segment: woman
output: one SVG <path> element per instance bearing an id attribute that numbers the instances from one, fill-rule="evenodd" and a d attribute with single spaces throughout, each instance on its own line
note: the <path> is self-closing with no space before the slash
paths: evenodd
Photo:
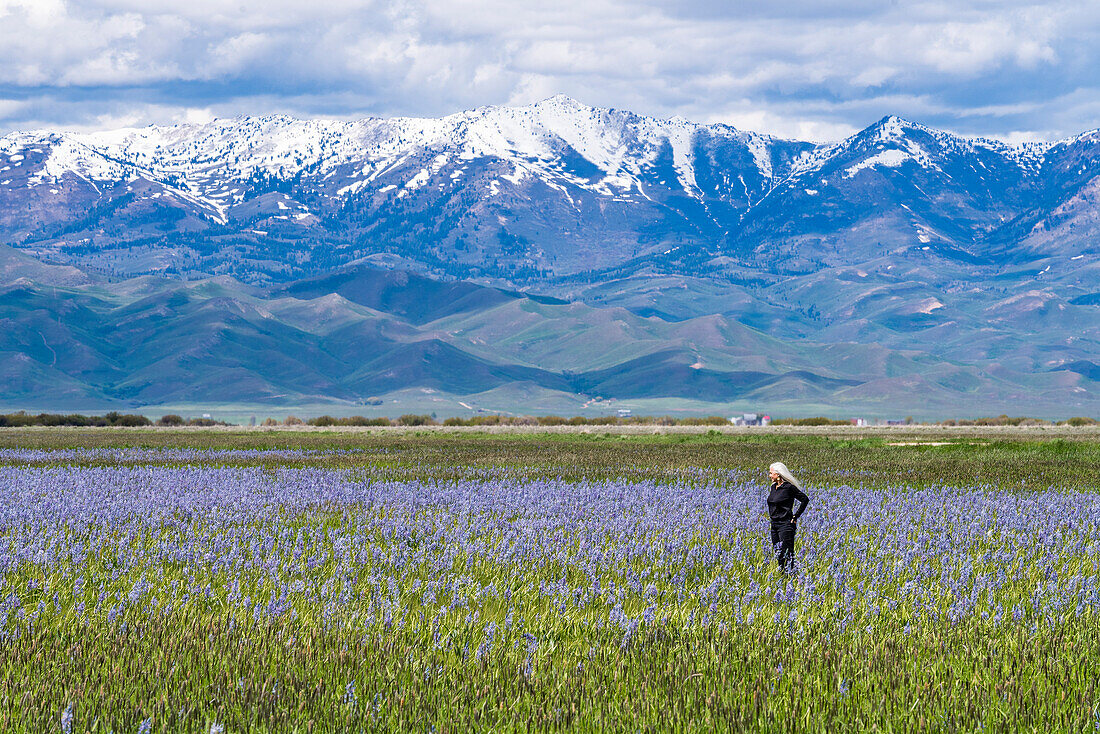
<path id="1" fill-rule="evenodd" d="M 767 500 L 771 526 L 771 538 L 780 569 L 785 573 L 793 569 L 796 522 L 808 505 L 808 496 L 802 491 L 799 483 L 783 462 L 775 462 L 769 466 L 768 475 L 772 482 L 771 489 Z M 792 512 L 795 499 L 801 504 L 797 510 Z"/>

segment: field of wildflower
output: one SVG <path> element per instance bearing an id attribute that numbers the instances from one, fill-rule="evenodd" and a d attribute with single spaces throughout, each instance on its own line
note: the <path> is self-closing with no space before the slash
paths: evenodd
<path id="1" fill-rule="evenodd" d="M 1100 487 L 1097 439 L 955 434 L 934 442 L 826 436 L 520 436 L 101 431 L 25 431 L 0 434 L 0 730 L 17 732 L 478 731 L 569 729 L 585 731 L 1089 731 L 1100 729 Z M 812 503 L 799 524 L 797 572 L 779 573 L 767 535 L 764 466 L 780 458 L 803 477 Z"/>

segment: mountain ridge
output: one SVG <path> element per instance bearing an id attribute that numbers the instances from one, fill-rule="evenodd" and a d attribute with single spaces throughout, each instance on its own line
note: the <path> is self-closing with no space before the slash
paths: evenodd
<path id="1" fill-rule="evenodd" d="M 720 395 L 796 396 L 842 404 L 904 400 L 918 388 L 945 404 L 978 401 L 1088 402 L 1100 349 L 1100 135 L 1090 131 L 1063 141 L 1017 146 L 959 137 L 889 115 L 835 145 L 820 145 L 588 106 L 560 97 L 520 108 L 488 107 L 438 120 L 297 121 L 273 117 L 72 137 L 10 135 L 0 140 L 0 274 L 8 273 L 4 294 L 18 335 L 4 385 L 46 386 L 52 374 L 70 395 L 84 383 L 104 399 L 165 394 L 156 372 L 199 375 L 205 358 L 238 381 L 243 395 L 352 399 L 369 386 L 392 391 L 400 383 L 379 378 L 380 362 L 349 387 L 357 340 L 420 366 L 401 375 L 428 390 L 460 385 L 423 364 L 460 364 L 492 394 L 553 394 L 559 402 L 634 378 L 676 396 L 690 383 Z M 168 362 L 125 366 L 123 336 L 170 345 Z M 48 322 L 50 288 L 76 316 L 68 327 L 61 312 Z M 316 355 L 320 368 L 294 368 L 294 349 Z M 118 335 L 92 329 L 97 317 L 115 324 Z M 78 352 L 87 358 L 59 372 L 57 366 Z M 750 372 L 773 376 L 747 390 Z M 273 349 L 271 365 L 255 357 Z M 675 360 L 660 350 L 675 343 Z"/>
<path id="2" fill-rule="evenodd" d="M 1090 166 L 1098 159 L 1089 133 L 1053 143 L 1010 145 L 986 139 L 967 139 L 890 115 L 833 145 L 791 141 L 716 124 L 650 118 L 627 111 L 590 107 L 560 95 L 522 107 L 488 106 L 439 118 L 367 118 L 357 121 L 301 120 L 279 115 L 90 133 L 11 133 L 0 140 L 0 199 L 9 205 L 0 219 L 0 236 L 11 244 L 64 261 L 134 274 L 147 271 L 194 278 L 226 271 L 259 282 L 301 277 L 369 257 L 396 257 L 446 277 L 491 279 L 515 285 L 544 283 L 598 266 L 626 267 L 636 257 L 656 257 L 665 271 L 678 271 L 670 252 L 732 256 L 743 260 L 765 246 L 797 247 L 806 236 L 843 236 L 847 244 L 864 236 L 849 229 L 833 233 L 816 225 L 829 205 L 809 200 L 826 190 L 850 200 L 867 187 L 864 177 L 889 175 L 906 182 L 878 200 L 895 214 L 891 223 L 857 208 L 849 216 L 858 227 L 887 227 L 895 239 L 912 231 L 902 222 L 915 203 L 952 205 L 944 217 L 918 226 L 940 230 L 953 249 L 965 252 L 975 242 L 997 242 L 1003 223 L 1027 215 L 1024 202 L 1049 193 L 1041 211 L 1031 212 L 1032 226 L 1078 194 L 1056 153 L 1087 154 Z M 1019 240 L 1030 234 L 1019 224 L 1004 231 Z M 784 207 L 778 222 L 773 207 Z"/>

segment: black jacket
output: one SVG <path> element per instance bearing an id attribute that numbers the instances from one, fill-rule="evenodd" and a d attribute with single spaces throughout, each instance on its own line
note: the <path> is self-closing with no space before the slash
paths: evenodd
<path id="1" fill-rule="evenodd" d="M 782 481 L 777 484 L 773 484 L 767 500 L 770 519 L 774 523 L 790 522 L 797 519 L 804 511 L 808 503 L 808 496 L 790 482 Z M 801 504 L 797 511 L 792 512 L 793 504 L 796 499 Z"/>

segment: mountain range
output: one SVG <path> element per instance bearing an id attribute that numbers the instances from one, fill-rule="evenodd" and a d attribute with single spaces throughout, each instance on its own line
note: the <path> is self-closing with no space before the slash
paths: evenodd
<path id="1" fill-rule="evenodd" d="M 701 403 L 887 413 L 1095 413 L 1100 354 L 1100 132 L 1019 146 L 957 136 L 890 116 L 836 144 L 820 145 L 676 119 L 660 120 L 556 97 L 523 107 L 487 107 L 438 119 L 370 119 L 346 122 L 267 117 L 94 133 L 26 132 L 0 137 L 0 244 L 0 319 L 8 326 L 1 342 L 0 403 L 154 405 L 178 402 L 355 403 L 368 397 L 431 390 L 453 405 L 491 404 L 494 393 L 516 408 L 579 407 L 601 398 L 662 407 Z"/>

